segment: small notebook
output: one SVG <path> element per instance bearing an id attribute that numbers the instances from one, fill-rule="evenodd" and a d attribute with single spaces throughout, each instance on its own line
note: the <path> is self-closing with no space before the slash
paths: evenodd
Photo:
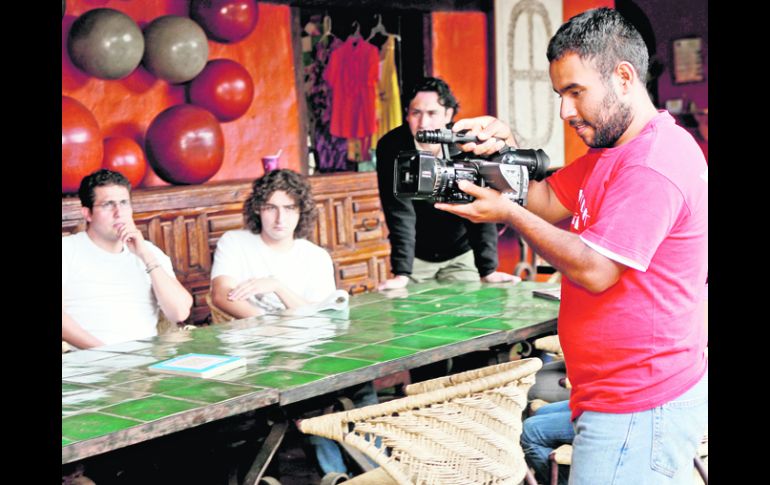
<path id="1" fill-rule="evenodd" d="M 544 289 L 537 290 L 533 290 L 533 294 L 534 296 L 546 299 L 560 301 L 561 291 L 561 286 L 556 288 Z"/>
<path id="2" fill-rule="evenodd" d="M 152 372 L 163 373 L 186 376 L 206 378 L 221 374 L 230 370 L 246 365 L 246 361 L 243 357 L 205 354 L 190 353 L 148 366 L 148 370 Z"/>

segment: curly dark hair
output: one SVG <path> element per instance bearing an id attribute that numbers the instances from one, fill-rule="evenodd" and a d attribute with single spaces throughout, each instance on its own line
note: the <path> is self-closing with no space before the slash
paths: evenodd
<path id="1" fill-rule="evenodd" d="M 457 114 L 460 106 L 459 103 L 451 91 L 449 86 L 446 82 L 439 78 L 431 77 L 426 77 L 421 79 L 413 86 L 403 104 L 406 111 L 411 102 L 419 92 L 437 92 L 439 104 L 444 107 L 453 109 L 453 116 Z"/>
<path id="2" fill-rule="evenodd" d="M 581 59 L 595 62 L 596 68 L 606 81 L 620 62 L 627 61 L 633 65 L 642 83 L 646 82 L 649 60 L 649 53 L 646 45 L 638 30 L 616 10 L 608 8 L 598 8 L 584 12 L 573 17 L 560 27 L 550 41 L 547 50 L 547 57 L 549 62 L 560 59 L 565 55 L 571 53 L 577 54 Z"/>
<path id="3" fill-rule="evenodd" d="M 122 174 L 118 172 L 105 169 L 100 169 L 88 175 L 82 179 L 79 188 L 78 193 L 82 206 L 93 210 L 94 194 L 95 188 L 103 186 L 117 185 L 126 187 L 130 195 L 131 189 L 131 185 L 129 180 Z"/>
<path id="4" fill-rule="evenodd" d="M 306 238 L 310 233 L 317 217 L 317 210 L 312 195 L 310 185 L 306 178 L 298 173 L 288 169 L 280 169 L 269 172 L 262 177 L 255 180 L 252 185 L 252 194 L 244 201 L 243 212 L 247 226 L 252 233 L 260 234 L 262 228 L 260 210 L 262 205 L 277 191 L 283 191 L 296 200 L 300 212 L 299 220 L 294 232 L 294 238 Z"/>

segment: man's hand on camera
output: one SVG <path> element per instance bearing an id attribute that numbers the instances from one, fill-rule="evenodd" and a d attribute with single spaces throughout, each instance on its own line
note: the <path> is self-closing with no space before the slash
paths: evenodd
<path id="1" fill-rule="evenodd" d="M 470 220 L 475 223 L 486 222 L 507 223 L 510 215 L 511 211 L 516 210 L 517 205 L 499 192 L 489 188 L 483 188 L 465 180 L 458 180 L 458 186 L 462 191 L 475 197 L 474 202 L 467 204 L 458 204 L 438 203 L 434 204 L 434 208 L 452 213 Z"/>
<path id="2" fill-rule="evenodd" d="M 461 149 L 466 152 L 471 151 L 477 155 L 491 155 L 498 152 L 505 146 L 517 147 L 516 141 L 509 127 L 501 121 L 491 116 L 481 116 L 481 117 L 462 119 L 456 122 L 452 127 L 452 131 L 469 130 L 468 134 L 477 136 L 476 137 L 483 142 L 479 143 L 472 142 L 461 145 Z"/>
<path id="3" fill-rule="evenodd" d="M 406 287 L 409 281 L 409 277 L 405 275 L 396 275 L 395 277 L 387 280 L 382 283 L 378 286 L 378 291 L 398 289 Z"/>
<path id="4" fill-rule="evenodd" d="M 521 282 L 521 278 L 507 273 L 496 271 L 481 278 L 481 281 L 487 283 L 497 283 L 512 282 L 515 284 Z"/>

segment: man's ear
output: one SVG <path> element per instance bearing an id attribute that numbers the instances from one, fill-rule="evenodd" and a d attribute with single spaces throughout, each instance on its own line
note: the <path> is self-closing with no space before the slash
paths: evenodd
<path id="1" fill-rule="evenodd" d="M 81 213 L 86 222 L 91 222 L 91 211 L 89 208 L 85 207 L 81 207 Z"/>
<path id="2" fill-rule="evenodd" d="M 615 73 L 618 78 L 618 81 L 623 93 L 628 93 L 633 84 L 639 81 L 638 75 L 632 64 L 626 61 L 623 61 L 616 66 Z"/>
<path id="3" fill-rule="evenodd" d="M 452 122 L 455 112 L 454 113 L 454 108 L 444 108 L 446 109 L 446 113 L 448 117 L 448 123 Z"/>

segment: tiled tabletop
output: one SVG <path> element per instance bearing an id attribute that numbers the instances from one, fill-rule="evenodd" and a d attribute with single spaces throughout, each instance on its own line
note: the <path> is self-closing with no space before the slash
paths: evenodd
<path id="1" fill-rule="evenodd" d="M 289 404 L 397 372 L 501 344 L 510 343 L 555 330 L 559 303 L 531 296 L 534 288 L 552 288 L 553 284 L 523 282 L 516 285 L 505 284 L 456 283 L 449 286 L 427 283 L 388 293 L 369 293 L 351 297 L 348 310 L 327 311 L 311 316 L 271 315 L 185 331 L 62 355 L 62 464 L 262 407 Z M 248 366 L 210 379 L 192 378 L 149 373 L 148 365 L 182 354 L 193 352 L 244 356 Z"/>

